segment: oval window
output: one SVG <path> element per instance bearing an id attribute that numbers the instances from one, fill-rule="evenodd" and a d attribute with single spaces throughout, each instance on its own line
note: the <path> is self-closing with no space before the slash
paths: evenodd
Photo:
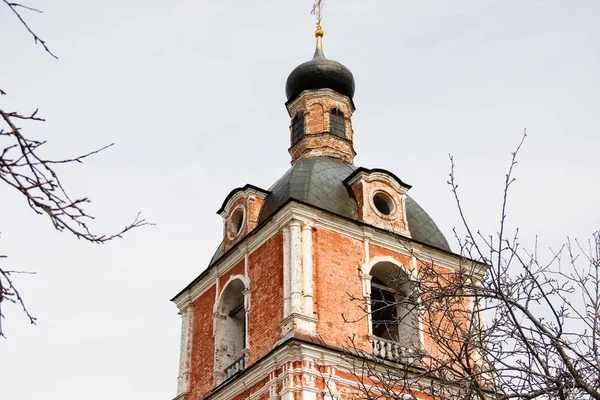
<path id="1" fill-rule="evenodd" d="M 394 202 L 392 198 L 387 194 L 383 192 L 376 192 L 373 197 L 373 203 L 377 211 L 386 216 L 388 216 L 392 214 L 395 208 Z"/>
<path id="2" fill-rule="evenodd" d="M 243 224 L 244 218 L 244 212 L 242 208 L 238 208 L 240 209 L 235 210 L 230 218 L 228 226 L 229 233 L 231 237 L 236 237 L 241 230 Z"/>

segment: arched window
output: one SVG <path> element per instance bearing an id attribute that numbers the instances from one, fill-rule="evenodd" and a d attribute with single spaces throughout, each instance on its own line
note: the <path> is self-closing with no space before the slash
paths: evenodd
<path id="1" fill-rule="evenodd" d="M 220 375 L 224 379 L 228 378 L 245 368 L 244 350 L 246 346 L 246 315 L 244 301 L 244 294 L 245 286 L 241 279 L 234 279 L 226 285 L 220 297 L 215 316 L 215 372 Z"/>
<path id="2" fill-rule="evenodd" d="M 382 338 L 396 341 L 398 337 L 397 306 L 396 298 L 393 289 L 389 288 L 378 278 L 372 276 L 371 283 L 371 313 L 372 329 L 373 335 Z"/>
<path id="3" fill-rule="evenodd" d="M 302 111 L 297 112 L 292 121 L 292 138 L 291 145 L 293 146 L 300 141 L 304 134 L 304 112 Z"/>
<path id="4" fill-rule="evenodd" d="M 371 325 L 373 335 L 386 341 L 394 341 L 403 349 L 415 350 L 420 348 L 419 318 L 417 292 L 415 286 L 407 272 L 391 262 L 381 262 L 374 265 L 371 270 Z"/>
<path id="5" fill-rule="evenodd" d="M 332 108 L 330 115 L 331 129 L 331 133 L 337 136 L 342 138 L 346 138 L 345 131 L 345 120 L 343 112 L 337 108 Z"/>

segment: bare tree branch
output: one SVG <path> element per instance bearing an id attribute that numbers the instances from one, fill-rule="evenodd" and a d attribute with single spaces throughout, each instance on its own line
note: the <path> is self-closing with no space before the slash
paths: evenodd
<path id="1" fill-rule="evenodd" d="M 131 229 L 151 224 L 141 217 L 140 213 L 128 224 L 116 232 L 107 234 L 94 232 L 88 225 L 94 217 L 86 212 L 83 206 L 90 201 L 87 197 L 71 198 L 54 168 L 56 164 L 81 164 L 89 157 L 113 146 L 111 144 L 72 158 L 50 158 L 42 156 L 40 149 L 47 142 L 34 139 L 24 134 L 20 126 L 22 123 L 35 122 L 45 122 L 43 118 L 39 117 L 37 109 L 30 114 L 23 114 L 16 111 L 7 111 L 0 108 L 0 182 L 22 194 L 30 208 L 37 214 L 47 216 L 56 230 L 69 232 L 79 239 L 100 244 L 121 237 Z M 28 310 L 21 294 L 17 289 L 11 277 L 19 272 L 4 269 L 0 264 L 0 305 L 5 301 L 19 304 L 31 323 L 35 324 L 36 319 Z M 45 43 L 30 27 L 20 13 L 21 9 L 40 13 L 43 11 L 18 3 L 1 0 L 13 12 L 21 23 L 33 37 L 35 42 L 41 44 L 47 53 L 56 58 Z M 4 315 L 0 307 L 0 336 L 4 337 L 2 322 Z M 0 90 L 0 95 L 6 95 L 6 91 Z"/>
<path id="2" fill-rule="evenodd" d="M 466 235 L 463 239 L 455 233 L 461 256 L 459 268 L 451 270 L 412 250 L 410 242 L 390 231 L 396 238 L 417 260 L 417 267 L 411 272 L 410 285 L 414 288 L 415 298 L 406 295 L 407 273 L 397 269 L 385 278 L 385 287 L 372 283 L 376 276 L 371 273 L 371 297 L 350 297 L 364 313 L 364 317 L 344 320 L 354 322 L 369 317 L 374 331 L 378 324 L 386 326 L 371 338 L 372 352 L 366 352 L 352 336 L 345 352 L 346 369 L 355 375 L 359 394 L 352 398 L 369 399 L 432 398 L 480 400 L 489 399 L 593 399 L 600 400 L 600 231 L 594 232 L 586 247 L 569 239 L 544 262 L 539 256 L 537 238 L 532 252 L 526 250 L 520 241 L 518 228 L 511 237 L 506 230 L 509 189 L 515 181 L 514 175 L 519 153 L 526 137 L 525 133 L 513 154 L 504 182 L 500 221 L 497 235 L 484 235 L 471 225 L 458 195 L 454 159 L 450 156 L 451 171 L 449 181 Z M 419 333 L 425 342 L 406 341 L 411 332 Z M 381 290 L 390 295 L 373 295 L 375 290 Z"/>
<path id="3" fill-rule="evenodd" d="M 20 3 L 9 2 L 8 0 L 2 0 L 2 2 L 8 6 L 13 13 L 14 13 L 21 23 L 33 37 L 35 44 L 41 44 L 46 52 L 52 56 L 53 58 L 58 59 L 56 55 L 51 52 L 45 41 L 40 38 L 31 28 L 19 12 L 18 8 L 22 8 L 26 10 L 42 13 L 43 11 L 32 7 L 26 6 Z"/>

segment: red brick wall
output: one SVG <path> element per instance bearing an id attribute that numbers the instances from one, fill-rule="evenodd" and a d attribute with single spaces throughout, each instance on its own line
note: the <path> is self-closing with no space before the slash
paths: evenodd
<path id="1" fill-rule="evenodd" d="M 339 158 L 349 163 L 352 163 L 355 155 L 355 153 L 351 142 L 340 138 L 332 134 L 326 133 L 320 133 L 322 134 L 307 135 L 295 146 L 291 149 L 292 163 L 295 163 L 298 159 L 307 157 L 324 156 Z"/>
<path id="2" fill-rule="evenodd" d="M 249 365 L 266 354 L 275 346 L 281 335 L 281 329 L 278 324 L 283 318 L 283 238 L 280 232 L 269 239 L 258 249 L 249 255 L 249 273 L 251 284 L 251 309 L 248 316 L 248 328 L 249 352 L 248 359 Z"/>
<path id="3" fill-rule="evenodd" d="M 351 301 L 351 295 L 362 300 L 362 289 L 359 269 L 364 259 L 363 245 L 361 241 L 349 238 L 338 233 L 322 229 L 315 229 L 313 237 L 313 251 L 315 296 L 316 310 L 318 319 L 317 332 L 325 341 L 341 344 L 347 344 L 349 337 L 356 335 L 356 343 L 359 347 L 367 349 L 368 322 L 365 313 L 360 308 L 364 303 L 360 301 Z M 345 322 L 342 314 L 349 320 L 357 320 L 357 322 Z"/>
<path id="4" fill-rule="evenodd" d="M 248 365 L 263 357 L 275 346 L 281 335 L 281 329 L 278 324 L 283 318 L 283 240 L 280 232 L 269 239 L 259 248 L 249 255 L 248 264 L 251 292 L 251 308 L 248 314 L 248 340 L 249 346 Z M 201 399 L 216 386 L 213 377 L 214 359 L 213 312 L 215 301 L 215 286 L 213 285 L 194 302 L 194 317 L 192 339 L 192 348 L 190 392 L 185 400 L 194 400 Z M 219 287 L 221 292 L 231 276 L 236 275 L 244 275 L 244 260 L 240 260 L 236 265 L 219 278 Z"/>
<path id="5" fill-rule="evenodd" d="M 214 380 L 212 375 L 214 368 L 214 353 L 213 328 L 213 310 L 215 295 L 215 287 L 213 286 L 208 290 L 194 302 L 194 316 L 193 325 L 192 344 L 190 384 L 190 390 L 186 400 L 191 400 L 202 399 L 210 390 L 214 385 Z"/>
<path id="6" fill-rule="evenodd" d="M 324 110 L 322 105 L 318 103 L 313 103 L 309 108 L 309 118 L 308 131 L 312 134 L 320 133 L 326 130 L 324 124 Z"/>
<path id="7" fill-rule="evenodd" d="M 256 228 L 261 209 L 265 199 L 256 198 L 253 200 L 248 199 L 247 204 L 247 225 L 248 233 Z"/>
<path id="8" fill-rule="evenodd" d="M 387 249 L 381 247 L 376 245 L 370 244 L 369 249 L 370 259 L 380 256 L 388 256 L 393 258 L 397 260 L 404 265 L 409 272 L 412 268 L 411 261 L 411 257 L 406 256 L 398 253 L 394 251 Z"/>
<path id="9" fill-rule="evenodd" d="M 221 293 L 222 292 L 225 285 L 231 276 L 236 275 L 240 275 L 244 276 L 244 260 L 242 259 L 232 268 L 220 277 L 219 278 L 219 293 Z"/>

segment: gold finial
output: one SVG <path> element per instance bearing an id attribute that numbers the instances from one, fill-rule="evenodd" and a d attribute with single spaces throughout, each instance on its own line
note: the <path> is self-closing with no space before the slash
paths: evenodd
<path id="1" fill-rule="evenodd" d="M 322 38 L 324 35 L 324 33 L 320 25 L 318 25 L 316 29 L 314 34 L 317 40 L 316 47 L 316 49 L 321 50 L 322 50 Z"/>
<path id="2" fill-rule="evenodd" d="M 321 27 L 321 23 L 323 3 L 324 0 L 315 0 L 311 12 L 311 14 L 315 15 L 317 19 L 316 23 L 317 27 L 315 32 L 315 36 L 317 40 L 316 45 L 316 50 L 322 50 L 322 38 L 324 33 Z"/>

